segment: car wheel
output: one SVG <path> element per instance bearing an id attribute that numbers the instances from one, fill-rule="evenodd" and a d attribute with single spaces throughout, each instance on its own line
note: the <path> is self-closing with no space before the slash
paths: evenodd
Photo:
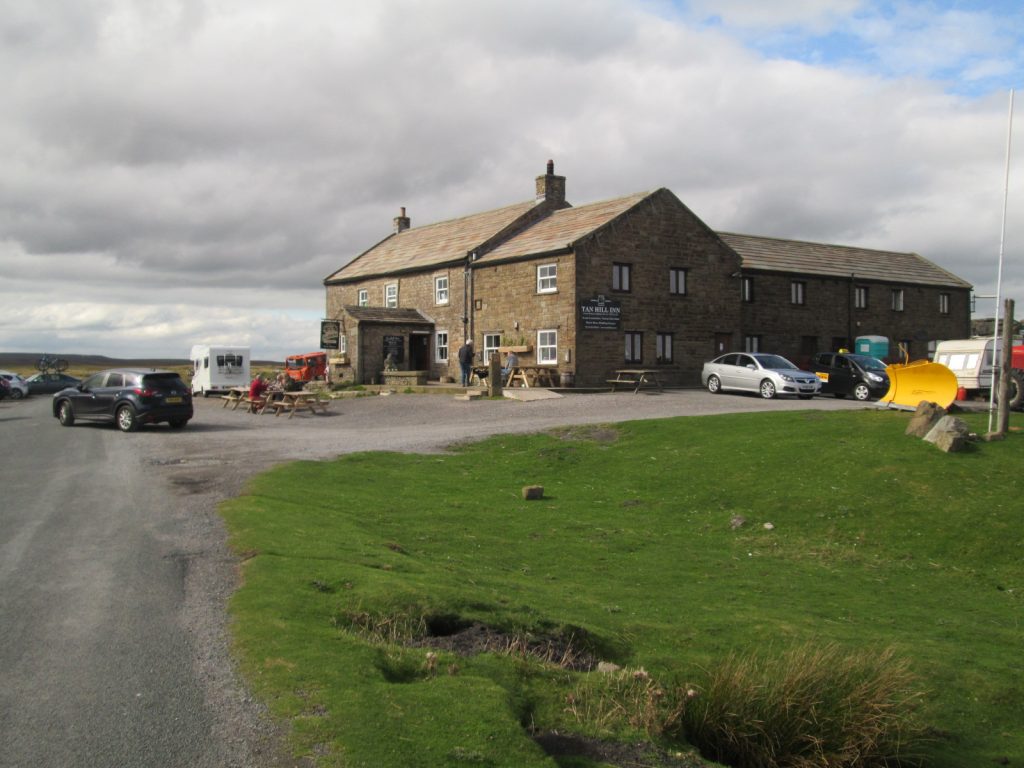
<path id="1" fill-rule="evenodd" d="M 865 401 L 869 399 L 871 394 L 868 386 L 863 383 L 858 383 L 853 390 L 853 396 L 859 401 Z"/>
<path id="2" fill-rule="evenodd" d="M 171 419 L 169 422 L 170 427 L 173 429 L 180 429 L 185 427 L 188 422 L 188 419 L 180 418 L 178 419 Z"/>
<path id="3" fill-rule="evenodd" d="M 73 426 L 75 422 L 75 418 L 73 408 L 69 401 L 65 400 L 60 403 L 58 410 L 58 418 L 61 425 L 68 427 Z"/>
<path id="4" fill-rule="evenodd" d="M 1024 371 L 1013 369 L 1009 379 L 1009 399 L 1008 404 L 1011 409 L 1018 409 L 1024 406 Z"/>
<path id="5" fill-rule="evenodd" d="M 775 397 L 777 392 L 775 385 L 770 379 L 764 379 L 760 385 L 760 394 L 763 399 L 771 399 Z"/>
<path id="6" fill-rule="evenodd" d="M 16 388 L 12 388 L 11 394 L 12 400 L 20 400 L 24 396 L 22 391 Z"/>
<path id="7" fill-rule="evenodd" d="M 132 432 L 137 430 L 138 426 L 138 421 L 134 409 L 129 405 L 122 405 L 116 410 L 115 418 L 118 428 L 124 432 Z"/>
<path id="8" fill-rule="evenodd" d="M 708 379 L 706 385 L 709 392 L 713 394 L 719 394 L 721 391 L 721 383 L 719 378 L 715 375 L 711 375 Z"/>

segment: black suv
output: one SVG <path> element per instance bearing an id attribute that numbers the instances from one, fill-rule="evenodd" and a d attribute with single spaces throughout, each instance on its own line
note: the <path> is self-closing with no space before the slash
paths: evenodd
<path id="1" fill-rule="evenodd" d="M 77 419 L 112 421 L 124 432 L 134 431 L 143 423 L 168 422 L 172 428 L 183 428 L 193 416 L 192 393 L 176 372 L 162 370 L 112 369 L 93 374 L 78 385 L 61 390 L 54 395 L 52 405 L 53 415 L 65 426 L 72 426 Z"/>
<path id="2" fill-rule="evenodd" d="M 888 390 L 890 385 L 885 363 L 871 356 L 846 353 L 826 353 L 817 353 L 813 358 L 812 369 L 822 380 L 822 393 L 831 393 L 840 399 L 848 394 L 861 401 L 882 397 Z"/>

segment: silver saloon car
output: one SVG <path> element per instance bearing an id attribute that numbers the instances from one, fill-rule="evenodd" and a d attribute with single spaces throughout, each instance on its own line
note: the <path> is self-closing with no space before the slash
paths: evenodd
<path id="1" fill-rule="evenodd" d="M 803 371 L 781 355 L 761 353 L 728 353 L 704 364 L 702 371 L 702 384 L 712 393 L 719 393 L 725 390 L 747 391 L 758 393 L 764 398 L 770 399 L 780 395 L 796 395 L 802 399 L 809 399 L 820 392 L 822 382 L 815 374 Z"/>

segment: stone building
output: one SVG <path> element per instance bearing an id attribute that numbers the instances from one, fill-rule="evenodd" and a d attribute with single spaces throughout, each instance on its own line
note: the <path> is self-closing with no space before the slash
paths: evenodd
<path id="1" fill-rule="evenodd" d="M 536 199 L 414 229 L 403 208 L 390 235 L 326 278 L 326 318 L 340 320 L 342 348 L 332 374 L 366 384 L 379 380 L 388 355 L 396 367 L 431 380 L 458 376 L 457 349 L 471 337 L 481 363 L 513 346 L 523 363 L 553 367 L 564 382 L 586 387 L 603 386 L 618 368 L 656 368 L 666 384 L 697 385 L 702 363 L 725 350 L 745 348 L 777 352 L 796 360 L 849 342 L 856 335 L 883 335 L 918 347 L 933 339 L 961 337 L 969 331 L 969 284 L 916 255 L 715 233 L 666 188 L 574 207 L 565 200 L 565 181 L 548 162 L 546 173 L 536 179 Z"/>

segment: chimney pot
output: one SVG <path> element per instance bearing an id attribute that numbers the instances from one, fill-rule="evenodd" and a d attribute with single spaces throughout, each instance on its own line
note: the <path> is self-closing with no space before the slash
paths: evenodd
<path id="1" fill-rule="evenodd" d="M 400 215 L 393 220 L 395 233 L 400 233 L 409 229 L 411 223 L 409 218 L 406 214 L 406 209 L 403 205 L 400 209 Z"/>
<path id="2" fill-rule="evenodd" d="M 535 200 L 537 204 L 546 204 L 553 209 L 566 207 L 565 190 L 565 176 L 554 176 L 554 161 L 549 159 L 547 163 L 546 174 L 536 178 L 536 196 Z"/>

